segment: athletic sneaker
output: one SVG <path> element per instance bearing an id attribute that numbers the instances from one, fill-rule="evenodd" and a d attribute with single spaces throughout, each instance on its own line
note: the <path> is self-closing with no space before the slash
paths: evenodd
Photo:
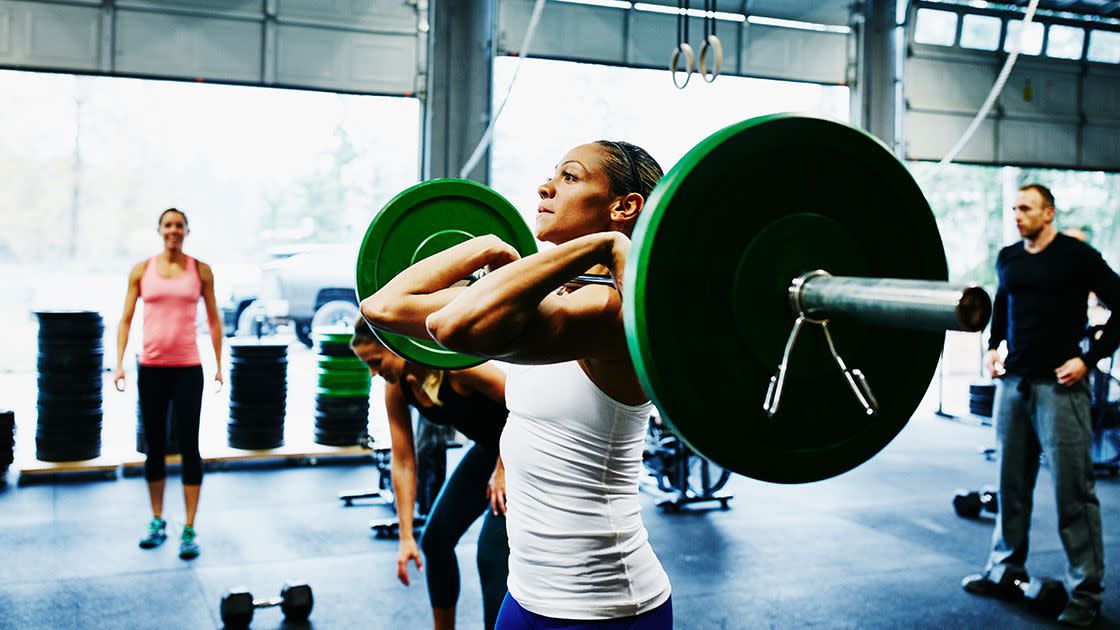
<path id="1" fill-rule="evenodd" d="M 1058 619 L 1059 624 L 1082 627 L 1088 627 L 1094 625 L 1098 618 L 1100 613 L 1098 607 L 1084 605 L 1077 602 L 1070 602 Z"/>
<path id="2" fill-rule="evenodd" d="M 185 526 L 182 533 L 181 538 L 179 552 L 179 557 L 184 560 L 196 558 L 200 554 L 200 550 L 196 540 L 196 532 L 192 526 Z"/>
<path id="3" fill-rule="evenodd" d="M 149 525 L 147 534 L 139 541 L 139 547 L 143 549 L 152 549 L 162 544 L 167 539 L 166 528 L 166 521 L 158 517 L 153 517 Z"/>

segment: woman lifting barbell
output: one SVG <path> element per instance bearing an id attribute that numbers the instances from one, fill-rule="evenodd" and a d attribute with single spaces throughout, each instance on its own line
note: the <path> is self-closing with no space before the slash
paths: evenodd
<path id="1" fill-rule="evenodd" d="M 475 555 L 481 582 L 485 629 L 493 629 L 507 587 L 509 545 L 506 532 L 504 467 L 498 453 L 498 441 L 508 413 L 505 406 L 505 373 L 489 363 L 458 371 L 437 371 L 403 360 L 386 349 L 361 318 L 355 324 L 351 348 L 368 365 L 372 375 L 380 375 L 386 380 L 385 399 L 392 446 L 391 467 L 399 529 L 398 579 L 407 586 L 410 582 L 407 564 L 411 561 L 421 570 L 420 548 L 427 562 L 426 577 L 435 630 L 454 628 L 460 580 L 455 548 L 460 538 L 477 518 L 485 512 Z M 449 424 L 474 441 L 443 486 L 429 513 L 419 545 L 414 537 L 413 518 L 416 490 L 416 453 L 409 407 L 414 407 L 432 423 Z"/>
<path id="2" fill-rule="evenodd" d="M 362 313 L 373 326 L 422 339 L 433 339 L 452 350 L 519 363 L 509 373 L 506 393 L 510 416 L 501 439 L 501 452 L 507 468 L 510 589 L 498 618 L 498 628 L 668 628 L 673 626 L 669 579 L 648 542 L 637 499 L 643 441 L 652 407 L 639 382 L 627 349 L 619 291 L 603 284 L 555 290 L 580 273 L 610 272 L 619 285 L 633 226 L 663 170 L 645 150 L 624 142 L 601 141 L 572 148 L 539 190 L 536 238 L 558 246 L 522 259 L 512 247 L 491 236 L 475 238 L 428 257 L 405 270 L 362 303 Z M 469 287 L 452 286 L 483 266 L 491 271 Z"/>

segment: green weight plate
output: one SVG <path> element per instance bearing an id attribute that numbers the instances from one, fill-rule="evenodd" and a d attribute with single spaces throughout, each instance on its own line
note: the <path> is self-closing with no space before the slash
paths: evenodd
<path id="1" fill-rule="evenodd" d="M 356 357 L 344 357 L 318 356 L 317 361 L 320 370 L 327 371 L 358 372 L 368 373 L 368 366 Z"/>
<path id="2" fill-rule="evenodd" d="M 368 390 L 371 382 L 371 378 L 368 372 L 364 373 L 319 372 L 317 380 L 318 386 L 326 388 L 343 388 L 348 389 L 365 388 Z"/>
<path id="3" fill-rule="evenodd" d="M 536 252 L 536 243 L 530 230 L 514 206 L 490 188 L 471 181 L 456 179 L 437 179 L 414 186 L 397 195 L 374 218 L 367 231 L 358 256 L 356 285 L 359 299 L 368 297 L 409 266 L 422 259 L 477 236 L 493 234 L 515 247 L 523 257 Z M 376 334 L 393 352 L 410 361 L 439 369 L 460 369 L 480 364 L 485 359 L 450 351 L 429 340 L 416 339 L 376 329 Z"/>
<path id="4" fill-rule="evenodd" d="M 877 139 L 847 125 L 813 117 L 779 114 L 748 120 L 719 131 L 696 146 L 669 171 L 652 194 L 636 226 L 624 276 L 624 316 L 627 340 L 640 380 L 671 428 L 700 454 L 740 474 L 771 482 L 802 483 L 825 479 L 853 469 L 874 456 L 902 430 L 928 389 L 945 334 L 875 326 L 838 318 L 829 324 L 838 350 L 849 367 L 862 370 L 881 405 L 878 416 L 866 416 L 831 357 L 819 326 L 804 327 L 792 355 L 780 411 L 771 419 L 763 411 L 763 400 L 794 322 L 786 291 L 794 277 L 819 268 L 838 275 L 946 281 L 948 274 L 943 246 L 929 205 L 908 171 Z M 703 330 L 703 335 L 680 334 L 682 330 Z"/>

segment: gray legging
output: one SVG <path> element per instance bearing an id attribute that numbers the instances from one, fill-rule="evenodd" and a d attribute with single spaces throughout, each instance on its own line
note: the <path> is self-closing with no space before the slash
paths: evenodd
<path id="1" fill-rule="evenodd" d="M 1007 375 L 998 381 L 995 411 L 997 434 L 1000 446 L 1000 510 L 996 523 L 989 565 L 1005 564 L 1013 571 L 1024 574 L 1028 550 L 1028 539 L 1040 453 L 1045 453 L 1050 463 L 1058 512 L 1059 533 L 1069 562 L 1067 584 L 1074 601 L 1089 606 L 1099 606 L 1102 600 L 1104 567 L 1100 507 L 1096 493 L 1090 452 L 1091 428 L 1089 389 L 1083 381 L 1069 388 L 1059 384 L 1052 378 L 1027 379 Z"/>
<path id="2" fill-rule="evenodd" d="M 435 501 L 426 523 L 420 542 L 426 561 L 426 576 L 430 602 L 434 608 L 449 608 L 455 606 L 459 595 L 460 583 L 455 547 L 461 537 L 479 515 L 484 514 L 477 546 L 477 564 L 480 576 L 485 623 L 487 630 L 494 627 L 506 590 L 509 550 L 505 517 L 493 515 L 487 498 L 486 489 L 498 455 L 473 443 L 446 482 Z"/>

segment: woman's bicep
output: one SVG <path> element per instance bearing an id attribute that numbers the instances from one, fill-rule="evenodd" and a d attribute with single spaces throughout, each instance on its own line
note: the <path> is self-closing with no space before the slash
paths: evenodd
<path id="1" fill-rule="evenodd" d="M 136 304 L 140 294 L 140 285 L 141 273 L 137 273 L 135 268 L 130 274 L 123 308 L 121 321 L 125 323 L 130 323 L 134 314 Z"/>

